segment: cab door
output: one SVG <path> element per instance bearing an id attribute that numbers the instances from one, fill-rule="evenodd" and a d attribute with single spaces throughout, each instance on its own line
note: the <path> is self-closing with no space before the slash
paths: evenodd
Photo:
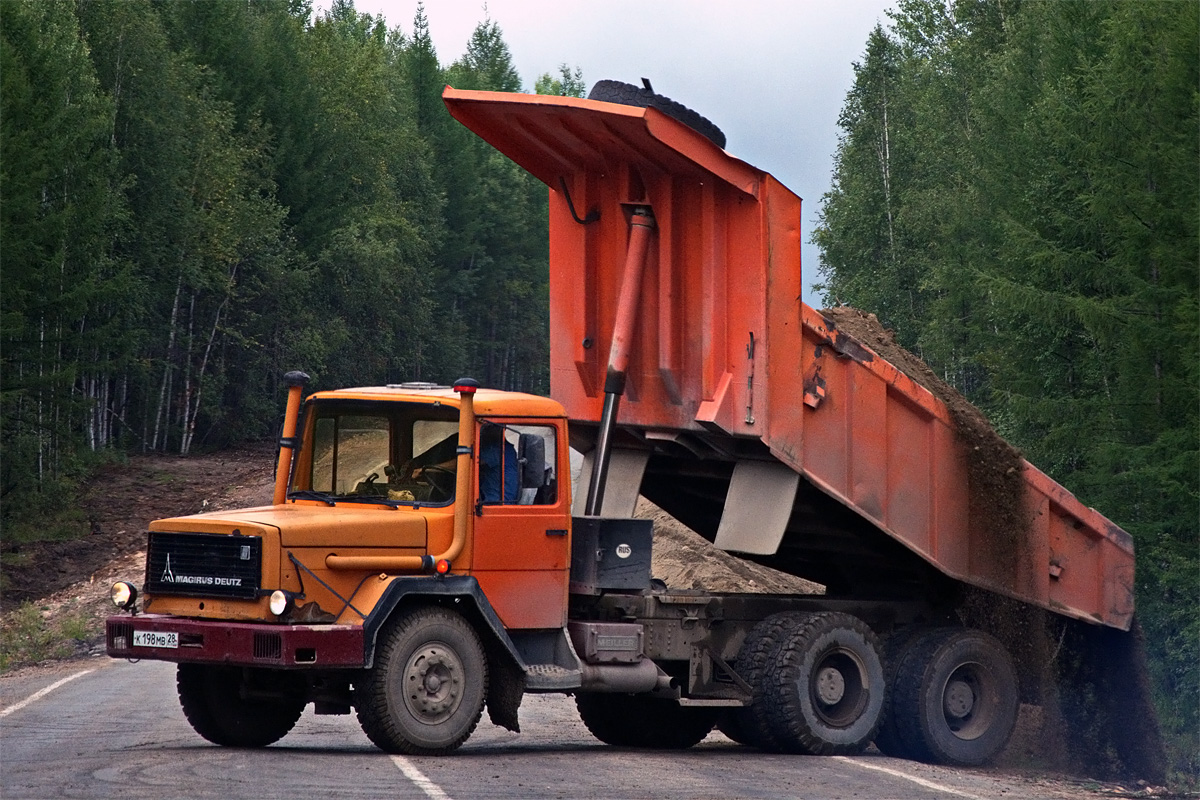
<path id="1" fill-rule="evenodd" d="M 476 498 L 471 571 L 507 629 L 559 628 L 565 625 L 570 558 L 569 526 L 570 508 L 570 472 L 560 468 L 569 464 L 563 420 L 491 418 L 481 419 L 476 432 L 474 489 Z"/>

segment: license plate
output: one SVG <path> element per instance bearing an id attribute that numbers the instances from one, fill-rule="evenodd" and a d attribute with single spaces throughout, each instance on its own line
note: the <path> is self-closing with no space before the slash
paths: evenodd
<path id="1" fill-rule="evenodd" d="M 135 631 L 133 635 L 133 646 L 138 647 L 179 648 L 178 636 L 178 632 L 146 631 Z"/>

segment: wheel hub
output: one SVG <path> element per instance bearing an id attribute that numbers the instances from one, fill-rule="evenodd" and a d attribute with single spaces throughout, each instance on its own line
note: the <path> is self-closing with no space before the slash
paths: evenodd
<path id="1" fill-rule="evenodd" d="M 943 697 L 944 709 L 947 716 L 956 719 L 962 719 L 968 716 L 973 709 L 975 702 L 974 692 L 969 684 L 962 680 L 953 680 L 948 683 Z"/>
<path id="2" fill-rule="evenodd" d="M 414 715 L 423 722 L 435 723 L 449 716 L 457 707 L 461 698 L 463 668 L 454 653 L 438 645 L 427 645 L 416 652 L 410 660 L 404 677 L 406 703 Z"/>
<path id="3" fill-rule="evenodd" d="M 867 706 L 871 693 L 866 682 L 866 668 L 860 657 L 850 649 L 838 646 L 832 648 L 816 659 L 813 671 L 809 673 L 807 691 L 815 713 L 826 724 L 832 727 L 843 728 L 853 725 Z"/>
<path id="4" fill-rule="evenodd" d="M 816 693 L 819 700 L 826 705 L 833 705 L 841 701 L 845 693 L 845 678 L 838 669 L 831 667 L 826 667 L 819 670 L 816 677 Z"/>

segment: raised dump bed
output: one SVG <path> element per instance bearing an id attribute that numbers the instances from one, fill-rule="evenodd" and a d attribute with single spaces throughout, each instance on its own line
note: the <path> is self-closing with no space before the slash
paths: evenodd
<path id="1" fill-rule="evenodd" d="M 455 117 L 550 187 L 551 391 L 575 424 L 574 446 L 590 452 L 604 408 L 611 353 L 621 349 L 628 361 L 613 446 L 612 477 L 602 503 L 604 512 L 627 512 L 640 492 L 725 549 L 825 584 L 833 595 L 926 599 L 959 581 L 1072 617 L 1128 631 L 1133 613 L 1134 559 L 1131 537 L 1020 457 L 999 458 L 965 435 L 946 403 L 801 298 L 801 200 L 772 176 L 732 156 L 698 133 L 658 110 L 571 98 L 447 90 L 444 101 Z M 627 275 L 641 290 L 621 294 Z"/>

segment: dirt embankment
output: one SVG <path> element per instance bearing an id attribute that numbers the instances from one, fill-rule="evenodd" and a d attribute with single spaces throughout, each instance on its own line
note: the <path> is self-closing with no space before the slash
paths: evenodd
<path id="1" fill-rule="evenodd" d="M 125 463 L 107 464 L 83 486 L 82 499 L 90 533 L 79 540 L 51 541 L 6 547 L 7 560 L 16 563 L 4 569 L 4 590 L 0 600 L 6 612 L 22 602 L 41 599 L 88 578 L 117 559 L 144 549 L 147 526 L 155 519 L 270 502 L 275 450 L 270 444 L 240 447 L 214 454 L 188 457 L 160 455 L 133 456 Z"/>

